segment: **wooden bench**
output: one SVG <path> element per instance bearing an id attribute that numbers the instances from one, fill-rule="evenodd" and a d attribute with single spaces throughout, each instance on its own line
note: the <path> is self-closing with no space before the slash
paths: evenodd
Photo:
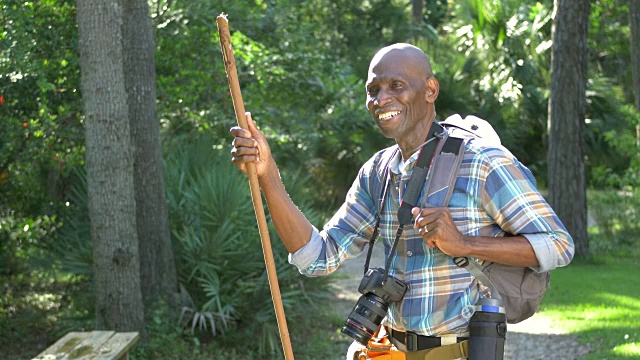
<path id="1" fill-rule="evenodd" d="M 128 360 L 128 350 L 138 341 L 139 337 L 138 332 L 122 332 L 122 333 L 111 331 L 93 331 L 91 332 L 70 332 L 37 356 L 34 360 L 86 360 L 90 359 L 109 360 Z"/>

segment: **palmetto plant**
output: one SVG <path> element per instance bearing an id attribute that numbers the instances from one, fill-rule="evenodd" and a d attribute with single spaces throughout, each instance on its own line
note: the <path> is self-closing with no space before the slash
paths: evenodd
<path id="1" fill-rule="evenodd" d="M 501 137 L 502 143 L 514 153 L 519 159 L 533 170 L 537 178 L 543 182 L 546 178 L 546 170 L 548 86 L 550 77 L 551 33 L 553 18 L 553 1 L 525 2 L 513 0 L 463 0 L 450 5 L 453 17 L 443 27 L 435 58 L 436 75 L 441 82 L 441 94 L 438 101 L 439 116 L 455 111 L 463 114 L 472 113 L 486 119 L 492 123 Z M 619 173 L 628 165 L 629 158 L 614 154 L 614 147 L 603 135 L 611 129 L 619 133 L 628 133 L 626 119 L 630 116 L 624 108 L 624 94 L 607 72 L 607 67 L 599 63 L 590 67 L 587 95 L 586 152 L 589 168 L 608 167 Z M 592 14 L 592 25 L 590 51 L 599 54 L 602 50 L 601 42 L 612 41 L 614 33 L 604 20 L 594 19 Z M 620 15 L 616 11 L 615 16 L 619 20 Z"/>
<path id="2" fill-rule="evenodd" d="M 259 340 L 251 344 L 262 357 L 280 352 L 278 333 L 254 211 L 246 177 L 230 164 L 228 151 L 212 149 L 211 144 L 216 142 L 203 135 L 190 135 L 165 140 L 165 183 L 172 235 L 181 289 L 181 304 L 175 311 L 175 317 L 196 336 L 224 336 L 229 347 L 236 341 L 246 347 L 246 336 Z M 65 271 L 92 279 L 92 251 L 89 221 L 86 209 L 87 199 L 84 170 L 76 173 L 78 180 L 70 193 L 70 199 L 78 210 L 75 217 L 65 222 L 60 239 L 49 249 L 51 257 L 59 260 Z M 309 316 L 308 310 L 329 297 L 327 279 L 312 279 L 303 277 L 287 260 L 287 253 L 270 227 L 274 256 L 282 297 L 290 324 L 295 327 L 297 317 Z M 307 209 L 310 188 L 305 177 L 295 172 L 289 176 L 286 169 L 281 170 L 288 186 L 288 191 L 312 222 L 317 223 L 319 218 L 317 212 Z"/>
<path id="3" fill-rule="evenodd" d="M 546 91 L 550 62 L 550 57 L 552 9 L 549 4 L 520 2 L 512 0 L 497 0 L 487 1 L 467 0 L 456 3 L 453 10 L 455 15 L 452 22 L 445 27 L 446 42 L 453 42 L 453 47 L 467 59 L 462 71 L 466 79 L 472 79 L 468 90 L 475 104 L 475 114 L 487 119 L 493 124 L 503 139 L 503 143 L 515 153 L 518 158 L 528 164 L 533 164 L 545 161 L 544 155 L 547 111 L 546 106 L 547 96 Z"/>
<path id="4" fill-rule="evenodd" d="M 60 230 L 59 238 L 54 242 L 47 246 L 47 256 L 41 260 L 47 266 L 51 266 L 56 262 L 60 264 L 62 270 L 71 274 L 89 279 L 93 278 L 93 260 L 90 219 L 88 213 L 87 175 L 84 167 L 78 167 L 73 170 L 73 181 L 68 193 L 68 203 L 72 210 L 63 221 L 63 225 Z"/>
<path id="5" fill-rule="evenodd" d="M 216 335 L 233 326 L 234 331 L 225 333 L 233 340 L 234 333 L 249 332 L 253 338 L 259 339 L 257 351 L 263 355 L 279 351 L 278 335 L 256 220 L 246 177 L 230 163 L 228 150 L 216 150 L 211 147 L 213 141 L 205 136 L 190 135 L 166 142 L 165 174 L 171 224 L 177 258 L 180 281 L 185 290 L 185 300 L 180 310 L 182 324 L 190 327 L 193 332 L 197 328 Z M 309 307 L 296 305 L 311 298 L 317 299 L 327 282 L 303 278 L 286 260 L 286 252 L 273 231 L 271 231 L 273 250 L 283 300 L 288 315 L 294 317 Z M 304 191 L 309 191 L 301 176 L 287 177 L 288 190 L 301 207 L 305 208 Z M 305 211 L 312 220 L 317 217 L 313 211 Z"/>

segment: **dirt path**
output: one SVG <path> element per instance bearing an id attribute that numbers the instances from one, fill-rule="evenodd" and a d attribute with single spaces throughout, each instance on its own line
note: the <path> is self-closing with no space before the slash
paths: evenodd
<path id="1" fill-rule="evenodd" d="M 575 336 L 567 334 L 561 329 L 555 328 L 549 319 L 539 314 L 518 324 L 508 324 L 508 330 L 504 360 L 575 360 L 588 353 L 589 349 L 577 342 Z M 346 318 L 360 295 L 356 290 L 363 275 L 364 253 L 362 260 L 349 261 L 341 265 L 340 269 L 333 275 L 334 279 L 335 293 L 337 299 L 336 304 L 336 310 Z M 371 261 L 371 267 L 384 267 L 384 254 L 381 246 L 376 246 Z M 347 342 L 343 351 L 349 346 Z"/>

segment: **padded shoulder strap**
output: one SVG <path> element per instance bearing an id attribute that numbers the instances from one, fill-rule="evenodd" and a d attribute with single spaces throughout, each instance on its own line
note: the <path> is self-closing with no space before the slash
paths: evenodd
<path id="1" fill-rule="evenodd" d="M 456 178 L 464 155 L 465 147 L 465 139 L 450 136 L 441 151 L 434 160 L 434 164 L 433 175 L 429 182 L 427 189 L 427 193 L 431 199 L 429 201 L 431 205 L 438 206 L 447 206 L 450 200 L 453 191 Z M 481 268 L 474 262 L 469 260 L 465 257 L 454 257 L 453 259 L 457 266 L 465 268 L 481 283 L 490 288 L 493 298 L 501 300 L 501 296 L 493 282 L 483 273 Z"/>
<path id="2" fill-rule="evenodd" d="M 465 145 L 465 139 L 449 136 L 441 150 L 434 159 L 433 167 L 430 172 L 430 176 L 426 191 L 427 198 L 432 206 L 441 207 L 447 206 L 451 198 L 458 172 L 464 155 Z"/>

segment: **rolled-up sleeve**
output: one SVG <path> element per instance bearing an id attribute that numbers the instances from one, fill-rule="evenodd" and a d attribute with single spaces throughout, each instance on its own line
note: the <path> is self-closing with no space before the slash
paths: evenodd
<path id="1" fill-rule="evenodd" d="M 317 260 L 322 250 L 323 245 L 322 242 L 323 241 L 319 233 L 318 229 L 314 226 L 312 232 L 310 240 L 306 245 L 294 253 L 290 253 L 288 259 L 290 264 L 295 265 L 301 273 L 313 263 Z"/>
<path id="2" fill-rule="evenodd" d="M 531 269 L 541 272 L 553 270 L 557 267 L 568 265 L 574 256 L 574 243 L 572 238 L 553 210 L 537 189 L 534 178 L 530 171 L 505 149 L 501 148 L 487 150 L 484 158 L 486 174 L 484 181 L 484 190 L 482 194 L 484 207 L 502 229 L 512 234 L 525 236 L 530 243 L 539 262 L 539 266 Z"/>
<path id="3" fill-rule="evenodd" d="M 303 247 L 294 253 L 289 255 L 289 262 L 297 267 L 300 273 L 309 276 L 320 276 L 329 274 L 335 271 L 344 260 L 357 257 L 364 251 L 373 233 L 377 214 L 376 206 L 370 194 L 372 190 L 377 191 L 380 187 L 376 179 L 372 177 L 372 173 L 375 175 L 372 165 L 373 159 L 364 164 L 347 195 L 345 201 L 337 212 L 325 225 L 322 231 L 314 227 L 309 242 Z"/>
<path id="4" fill-rule="evenodd" d="M 573 256 L 573 245 L 570 246 L 572 252 L 568 252 L 569 248 L 559 251 L 556 244 L 562 243 L 556 234 L 551 235 L 543 233 L 536 234 L 522 234 L 530 243 L 539 262 L 539 267 L 532 267 L 532 269 L 538 272 L 543 272 L 552 270 L 559 266 L 565 266 L 570 262 Z"/>

